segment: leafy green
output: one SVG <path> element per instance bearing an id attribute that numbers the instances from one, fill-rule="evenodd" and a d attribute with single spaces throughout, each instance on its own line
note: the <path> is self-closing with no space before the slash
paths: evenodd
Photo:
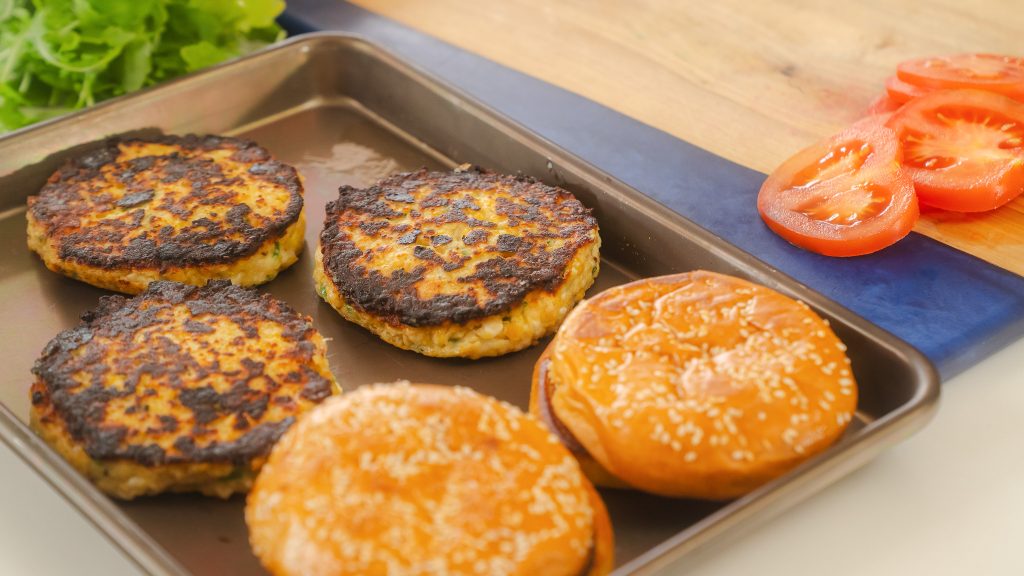
<path id="1" fill-rule="evenodd" d="M 181 57 L 185 60 L 188 70 L 192 71 L 207 67 L 227 59 L 233 55 L 231 51 L 219 47 L 205 40 L 185 46 L 180 49 Z"/>
<path id="2" fill-rule="evenodd" d="M 0 0 L 0 133 L 56 116 L 239 56 L 280 39 L 284 33 L 273 21 L 284 8 L 284 0 Z"/>

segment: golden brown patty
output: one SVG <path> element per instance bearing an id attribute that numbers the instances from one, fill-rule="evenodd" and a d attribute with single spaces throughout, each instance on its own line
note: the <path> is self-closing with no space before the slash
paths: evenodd
<path id="1" fill-rule="evenodd" d="M 49 178 L 37 197 L 29 197 L 28 244 L 52 270 L 101 287 L 137 294 L 155 279 L 171 279 L 201 286 L 211 278 L 229 279 L 246 286 L 266 282 L 295 261 L 301 248 L 304 228 L 302 186 L 296 170 L 271 158 L 269 152 L 252 142 L 225 136 L 162 136 L 144 140 L 114 140 L 87 154 L 71 159 Z"/>
<path id="2" fill-rule="evenodd" d="M 421 171 L 391 176 L 368 189 L 340 188 L 338 199 L 328 205 L 316 274 L 320 294 L 347 318 L 370 329 L 392 344 L 434 356 L 484 356 L 501 354 L 526 347 L 553 330 L 591 285 L 599 267 L 597 223 L 586 208 L 567 191 L 524 178 L 467 171 L 445 173 Z"/>
<path id="3" fill-rule="evenodd" d="M 401 384 L 368 386 L 324 403 L 291 429 L 274 449 L 247 502 L 246 517 L 254 552 L 273 575 L 346 574 L 458 574 L 578 576 L 608 574 L 613 564 L 613 536 L 605 507 L 573 458 L 539 422 L 514 407 L 465 388 Z"/>
<path id="4" fill-rule="evenodd" d="M 530 410 L 546 421 L 580 459 L 583 468 L 595 483 L 613 486 L 626 485 L 665 496 L 717 499 L 738 497 L 785 473 L 837 441 L 852 420 L 857 406 L 857 388 L 843 344 L 822 319 L 806 305 L 765 287 L 736 278 L 703 270 L 636 281 L 607 290 L 582 303 L 570 314 L 535 368 Z"/>
<path id="5" fill-rule="evenodd" d="M 79 327 L 64 331 L 48 344 L 32 370 L 38 378 L 32 388 L 32 425 L 48 443 L 106 492 L 124 499 L 164 491 L 198 491 L 223 497 L 247 489 L 273 443 L 302 413 L 331 394 L 335 385 L 327 365 L 324 342 L 309 320 L 278 299 L 219 280 L 201 288 L 158 280 L 143 294 L 130 299 L 119 296 L 103 297 L 96 309 L 85 314 Z"/>

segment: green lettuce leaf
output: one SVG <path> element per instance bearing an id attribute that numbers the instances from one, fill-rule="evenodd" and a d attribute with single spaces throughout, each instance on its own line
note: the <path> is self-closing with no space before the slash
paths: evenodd
<path id="1" fill-rule="evenodd" d="M 233 58 L 279 40 L 285 34 L 274 22 L 285 6 L 282 0 L 0 0 L 0 133 L 11 130 L 111 98 Z"/>
<path id="2" fill-rule="evenodd" d="M 218 63 L 228 59 L 235 55 L 233 51 L 222 48 L 204 40 L 181 48 L 180 52 L 182 57 L 186 64 L 186 68 L 189 72 L 201 69 Z"/>

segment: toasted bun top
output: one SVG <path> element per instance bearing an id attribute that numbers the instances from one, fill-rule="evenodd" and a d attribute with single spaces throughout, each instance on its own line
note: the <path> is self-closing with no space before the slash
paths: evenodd
<path id="1" fill-rule="evenodd" d="M 267 568 L 275 574 L 580 574 L 591 559 L 597 513 L 590 497 L 590 487 L 572 456 L 539 422 L 514 407 L 463 388 L 401 384 L 368 386 L 324 403 L 293 427 L 274 449 L 249 498 L 246 513 L 253 549 Z"/>
<path id="2" fill-rule="evenodd" d="M 555 387 L 550 404 L 558 419 L 604 468 L 633 486 L 665 495 L 716 498 L 735 497 L 780 474 L 835 441 L 852 419 L 857 403 L 857 392 L 844 347 L 825 322 L 805 305 L 764 287 L 726 275 L 700 271 L 637 281 L 605 291 L 577 307 L 565 321 L 551 347 L 548 375 Z"/>

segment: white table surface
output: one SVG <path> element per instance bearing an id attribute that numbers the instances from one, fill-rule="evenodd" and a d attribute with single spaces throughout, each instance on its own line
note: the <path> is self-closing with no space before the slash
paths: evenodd
<path id="1" fill-rule="evenodd" d="M 680 560 L 667 573 L 709 576 L 730 575 L 844 576 L 929 575 L 1024 575 L 1024 338 L 944 385 L 942 405 L 935 419 L 918 434 L 837 483 L 782 514 Z M 0 575 L 137 575 L 139 570 L 4 445 L 0 446 Z"/>

